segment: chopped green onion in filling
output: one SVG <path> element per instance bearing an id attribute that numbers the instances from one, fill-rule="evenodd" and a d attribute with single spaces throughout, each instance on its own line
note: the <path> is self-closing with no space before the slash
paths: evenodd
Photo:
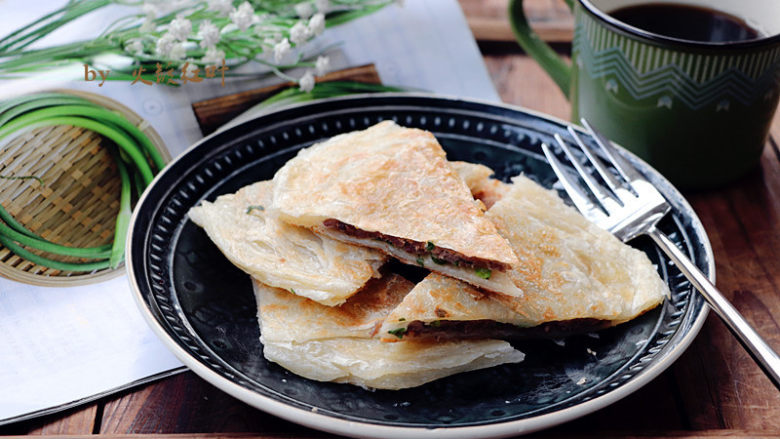
<path id="1" fill-rule="evenodd" d="M 431 259 L 437 264 L 442 265 L 444 265 L 448 263 L 446 260 L 437 258 L 431 255 Z"/>
<path id="2" fill-rule="evenodd" d="M 475 271 L 476 275 L 484 279 L 490 279 L 492 272 L 490 269 L 484 268 L 476 268 Z"/>
<path id="3" fill-rule="evenodd" d="M 400 339 L 402 339 L 404 334 L 406 333 L 407 329 L 408 328 L 403 328 L 392 329 L 394 330 L 389 330 L 388 333 L 393 335 L 399 338 Z"/>
<path id="4" fill-rule="evenodd" d="M 248 214 L 253 210 L 265 211 L 263 210 L 265 210 L 264 206 L 260 205 L 251 205 L 247 207 L 246 212 Z"/>

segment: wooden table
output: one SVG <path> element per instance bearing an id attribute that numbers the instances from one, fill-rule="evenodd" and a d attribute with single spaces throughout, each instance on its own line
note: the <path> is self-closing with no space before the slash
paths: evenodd
<path id="1" fill-rule="evenodd" d="M 703 329 L 693 344 L 676 363 L 652 382 L 630 396 L 598 412 L 538 434 L 547 437 L 762 437 L 780 438 L 780 394 L 747 355 L 716 316 L 711 314 Z M 715 253 L 718 286 L 776 350 L 780 348 L 780 257 L 780 150 L 777 140 L 770 140 L 762 157 L 760 168 L 744 179 L 724 189 L 685 193 L 707 230 Z M 287 422 L 257 410 L 223 393 L 189 371 L 67 412 L 0 428 L 0 434 L 71 435 L 183 434 L 213 437 L 324 437 L 328 435 Z M 558 89 L 533 61 L 511 44 L 481 42 L 481 47 L 491 76 L 503 100 L 563 118 L 569 117 L 570 106 Z M 482 39 L 501 40 L 507 29 L 492 29 L 501 25 L 501 0 L 461 0 L 472 22 L 482 23 L 483 29 L 473 28 Z M 538 0 L 529 5 L 542 14 L 550 14 L 550 4 L 555 3 L 555 15 L 563 10 L 559 4 L 548 0 Z M 774 120 L 772 137 L 780 140 L 780 114 Z M 565 26 L 565 19 L 549 19 L 558 26 Z M 485 25 L 493 32 L 485 34 Z"/>

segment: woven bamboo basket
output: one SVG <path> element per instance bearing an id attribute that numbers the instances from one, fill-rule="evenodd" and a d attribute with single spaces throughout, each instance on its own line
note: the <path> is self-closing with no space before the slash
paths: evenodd
<path id="1" fill-rule="evenodd" d="M 116 216 L 119 210 L 121 182 L 114 160 L 103 143 L 108 141 L 91 131 L 78 127 L 63 125 L 35 129 L 17 137 L 0 149 L 0 175 L 32 175 L 41 177 L 43 184 L 35 179 L 12 180 L 0 178 L 0 201 L 7 211 L 26 227 L 46 239 L 62 245 L 81 247 L 99 246 L 113 241 Z M 124 267 L 86 272 L 73 272 L 56 270 L 38 265 L 16 255 L 0 244 L 0 276 L 30 284 L 46 286 L 72 286 L 101 281 L 122 274 Z M 157 132 L 143 119 L 124 105 L 100 95 L 72 90 L 55 90 L 81 97 L 120 113 L 145 133 L 161 153 L 166 162 L 170 160 L 170 156 Z M 46 254 L 34 251 L 49 258 L 67 262 L 83 262 L 83 259 Z"/>

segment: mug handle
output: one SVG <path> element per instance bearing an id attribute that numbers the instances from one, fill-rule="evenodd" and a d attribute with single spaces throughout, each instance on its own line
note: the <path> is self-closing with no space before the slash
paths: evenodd
<path id="1" fill-rule="evenodd" d="M 570 87 L 572 67 L 566 62 L 545 42 L 532 30 L 528 22 L 523 9 L 523 0 L 510 0 L 508 10 L 509 21 L 513 32 L 519 45 L 542 67 L 558 86 L 567 98 L 570 98 Z M 570 10 L 573 9 L 573 0 L 564 0 Z"/>

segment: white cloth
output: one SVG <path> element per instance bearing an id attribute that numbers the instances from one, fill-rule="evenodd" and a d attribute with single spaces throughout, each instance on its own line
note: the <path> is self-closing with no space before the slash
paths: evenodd
<path id="1" fill-rule="evenodd" d="M 121 277 L 94 285 L 66 288 L 48 288 L 32 286 L 0 278 L 0 424 L 33 416 L 43 410 L 64 409 L 88 398 L 120 389 L 181 366 L 149 329 L 138 312 L 126 277 Z M 404 7 L 390 6 L 368 17 L 328 30 L 309 46 L 312 51 L 340 42 L 339 52 L 331 62 L 332 70 L 369 63 L 375 63 L 383 83 L 453 96 L 499 100 L 461 10 L 455 0 L 407 1 Z M 39 77 L 0 82 L 0 94 L 3 98 L 19 93 L 52 88 L 72 88 L 102 94 L 123 103 L 151 123 L 174 157 L 202 137 L 191 107 L 192 103 L 204 99 L 256 88 L 279 80 L 230 79 L 223 88 L 218 80 L 208 80 L 178 88 L 110 81 L 98 88 L 98 82 L 83 81 L 83 67 L 74 79 L 49 75 L 46 80 Z M 113 10 L 100 12 L 76 21 L 37 43 L 36 47 L 88 38 L 95 35 L 128 7 L 112 6 Z M 0 0 L 0 29 L 10 31 L 65 3 L 60 1 Z"/>

